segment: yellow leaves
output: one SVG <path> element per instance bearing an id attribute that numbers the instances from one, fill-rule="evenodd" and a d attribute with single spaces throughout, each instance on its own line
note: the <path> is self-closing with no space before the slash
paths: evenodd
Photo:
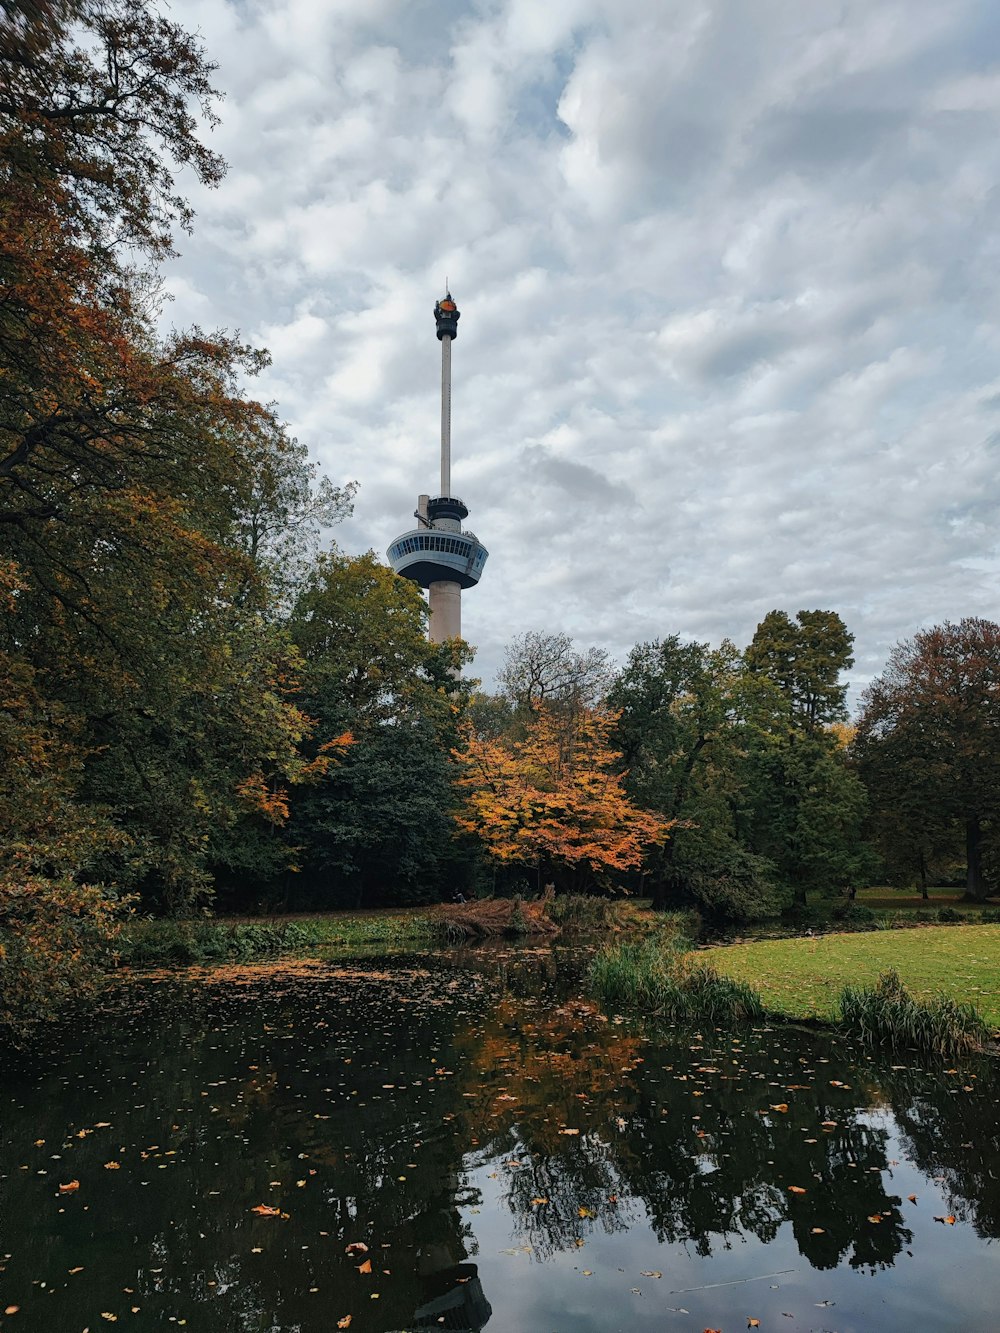
<path id="1" fill-rule="evenodd" d="M 236 793 L 249 809 L 262 816 L 272 824 L 279 825 L 284 823 L 289 813 L 287 789 L 282 786 L 271 787 L 259 770 L 237 784 Z"/>
<path id="2" fill-rule="evenodd" d="M 530 1201 L 532 1205 L 537 1206 L 550 1203 L 548 1197 L 543 1196 L 539 1196 L 531 1199 Z"/>
<path id="3" fill-rule="evenodd" d="M 748 1317 L 747 1324 L 747 1328 L 760 1328 L 760 1320 L 756 1318 Z"/>
<path id="4" fill-rule="evenodd" d="M 640 865 L 646 848 L 666 838 L 668 824 L 631 804 L 625 794 L 620 755 L 608 744 L 615 717 L 612 713 L 583 710 L 569 720 L 539 706 L 521 738 L 503 742 L 481 739 L 468 729 L 464 749 L 454 752 L 462 770 L 460 784 L 467 791 L 465 805 L 456 818 L 461 829 L 477 834 L 497 861 L 533 864 L 544 856 L 566 865 L 601 870 L 625 870 Z"/>
<path id="5" fill-rule="evenodd" d="M 772 1104 L 769 1108 L 773 1111 L 781 1113 L 787 1113 L 789 1109 L 788 1103 Z"/>
<path id="6" fill-rule="evenodd" d="M 58 1184 L 58 1193 L 65 1194 L 73 1193 L 79 1190 L 80 1186 L 80 1181 L 75 1179 L 63 1184 Z"/>
<path id="7" fill-rule="evenodd" d="M 337 1321 L 336 1327 L 339 1329 L 345 1329 L 349 1328 L 352 1322 L 352 1317 L 349 1313 Z"/>
<path id="8" fill-rule="evenodd" d="M 577 1216 L 583 1219 L 595 1217 L 595 1215 L 591 1209 L 585 1206 L 579 1206 L 577 1210 Z"/>
<path id="9" fill-rule="evenodd" d="M 372 1273 L 372 1261 L 368 1258 L 359 1266 L 358 1271 L 360 1274 L 367 1275 Z"/>
<path id="10" fill-rule="evenodd" d="M 788 1192 L 797 1195 L 803 1195 L 808 1192 L 806 1188 L 797 1186 L 788 1186 Z"/>
<path id="11" fill-rule="evenodd" d="M 119 1170 L 121 1167 L 121 1163 L 117 1161 L 110 1161 L 104 1164 L 104 1170 Z"/>
<path id="12" fill-rule="evenodd" d="M 264 1204 L 260 1204 L 251 1208 L 251 1212 L 262 1217 L 281 1216 L 281 1212 L 280 1208 Z"/>

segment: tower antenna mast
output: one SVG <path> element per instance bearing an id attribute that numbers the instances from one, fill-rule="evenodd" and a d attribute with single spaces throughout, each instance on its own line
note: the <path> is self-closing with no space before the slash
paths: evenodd
<path id="1" fill-rule="evenodd" d="M 462 522 L 469 514 L 464 502 L 451 494 L 451 376 L 452 344 L 456 337 L 460 314 L 446 282 L 446 295 L 435 304 L 436 334 L 441 343 L 441 383 L 440 496 L 419 495 L 415 515 L 420 526 L 399 536 L 389 548 L 388 556 L 395 572 L 418 583 L 429 592 L 429 638 L 433 643 L 461 637 L 461 591 L 477 585 L 489 553 L 474 534 L 462 529 Z"/>

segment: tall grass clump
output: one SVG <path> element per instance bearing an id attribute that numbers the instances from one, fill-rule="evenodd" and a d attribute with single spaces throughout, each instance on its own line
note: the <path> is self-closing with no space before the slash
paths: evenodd
<path id="1" fill-rule="evenodd" d="M 616 923 L 618 903 L 611 899 L 581 894 L 564 894 L 552 898 L 544 903 L 545 913 L 553 922 L 568 931 L 604 930 L 610 928 Z"/>
<path id="2" fill-rule="evenodd" d="M 592 962 L 589 974 L 590 985 L 606 1006 L 633 1011 L 675 1023 L 696 1022 L 715 1026 L 764 1019 L 765 1013 L 760 995 L 749 985 L 721 975 L 711 966 L 699 963 L 670 940 L 658 936 L 637 941 L 617 943 L 602 950 Z"/>
<path id="3" fill-rule="evenodd" d="M 845 986 L 840 1001 L 841 1022 L 849 1035 L 867 1044 L 895 1050 L 912 1049 L 923 1055 L 949 1059 L 985 1050 L 992 1040 L 990 1030 L 975 1008 L 943 996 L 926 1003 L 914 999 L 903 985 L 897 971 L 891 969 L 881 973 L 874 988 Z"/>

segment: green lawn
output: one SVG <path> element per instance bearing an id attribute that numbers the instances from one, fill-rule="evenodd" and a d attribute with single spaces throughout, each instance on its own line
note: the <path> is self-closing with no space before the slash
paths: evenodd
<path id="1" fill-rule="evenodd" d="M 856 902 L 879 912 L 890 912 L 898 910 L 927 910 L 934 911 L 942 907 L 950 907 L 962 912 L 977 912 L 984 904 L 964 902 L 964 889 L 949 887 L 929 887 L 927 900 L 923 899 L 919 891 L 914 889 L 905 890 L 895 889 L 889 886 L 874 886 L 861 889 L 857 892 Z"/>
<path id="2" fill-rule="evenodd" d="M 768 1008 L 795 1018 L 833 1018 L 841 987 L 847 984 L 873 985 L 880 971 L 894 967 L 915 998 L 925 1000 L 939 993 L 974 1004 L 988 1024 L 1000 1027 L 1000 925 L 953 925 L 801 938 L 765 940 L 719 947 L 699 953 L 699 959 L 713 964 L 720 972 L 756 986 Z"/>

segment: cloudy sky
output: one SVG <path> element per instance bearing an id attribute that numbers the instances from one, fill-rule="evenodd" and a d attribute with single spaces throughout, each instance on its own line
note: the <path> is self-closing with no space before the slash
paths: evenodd
<path id="1" fill-rule="evenodd" d="M 262 386 L 331 479 L 361 483 L 354 516 L 336 535 L 345 550 L 384 549 L 411 521 L 418 491 L 437 491 L 439 351 L 431 312 L 447 276 L 463 314 L 454 354 L 453 484 L 491 555 L 480 587 L 464 597 L 463 626 L 488 685 L 511 636 L 528 629 L 560 630 L 623 659 L 634 642 L 669 634 L 745 644 L 768 609 L 835 608 L 856 636 L 855 686 L 879 671 L 892 644 L 923 625 L 973 614 L 1000 618 L 997 445 L 1000 416 L 1000 176 L 1000 9 L 990 0 L 246 0 L 173 0 L 171 15 L 202 35 L 227 95 L 212 143 L 232 165 L 219 191 L 193 191 L 199 219 L 168 274 L 170 321 L 237 328 L 275 357 Z"/>

